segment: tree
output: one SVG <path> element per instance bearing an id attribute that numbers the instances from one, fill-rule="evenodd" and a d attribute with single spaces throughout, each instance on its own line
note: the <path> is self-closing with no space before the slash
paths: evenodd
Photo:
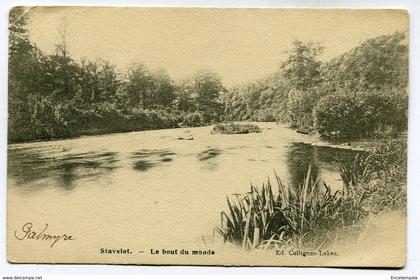
<path id="1" fill-rule="evenodd" d="M 146 109 L 151 102 L 151 87 L 152 81 L 150 73 L 146 66 L 140 63 L 135 64 L 131 65 L 127 72 L 126 77 L 124 92 L 124 97 L 129 108 L 134 109 Z"/>
<path id="2" fill-rule="evenodd" d="M 204 114 L 206 121 L 218 120 L 221 113 L 223 109 L 219 97 L 223 89 L 221 79 L 216 73 L 208 71 L 201 71 L 196 73 L 194 77 L 194 90 L 196 94 L 196 109 Z"/>
<path id="3" fill-rule="evenodd" d="M 401 132 L 407 128 L 408 96 L 407 92 L 408 78 L 408 55 L 406 33 L 396 32 L 394 34 L 381 36 L 365 40 L 359 46 L 323 65 L 321 70 L 323 81 L 320 91 L 324 97 L 320 99 L 314 114 L 317 129 L 320 134 L 327 136 L 333 135 L 345 138 L 371 136 L 392 132 Z"/>
<path id="4" fill-rule="evenodd" d="M 124 95 L 127 100 L 127 103 L 130 108 L 143 109 L 166 108 L 171 108 L 175 96 L 175 87 L 169 75 L 166 70 L 160 69 L 154 72 L 150 72 L 144 64 L 136 63 L 129 68 L 124 85 Z"/>
<path id="5" fill-rule="evenodd" d="M 192 112 L 196 110 L 196 92 L 195 94 L 194 84 L 192 80 L 187 79 L 182 81 L 175 87 L 175 93 L 174 108 L 181 111 L 188 112 Z"/>
<path id="6" fill-rule="evenodd" d="M 321 80 L 320 71 L 321 63 L 318 59 L 319 55 L 323 53 L 324 47 L 319 43 L 310 42 L 306 44 L 296 39 L 293 43 L 293 49 L 289 53 L 289 57 L 280 65 L 280 71 L 285 79 L 295 88 L 299 90 L 304 90 L 309 89 L 320 84 Z"/>
<path id="7" fill-rule="evenodd" d="M 313 127 L 313 111 L 318 101 L 318 97 L 316 88 L 304 91 L 302 90 L 293 89 L 289 91 L 288 101 L 287 106 L 287 112 L 289 117 L 289 121 L 292 128 L 297 128 L 304 131 L 309 132 Z"/>
<path id="8" fill-rule="evenodd" d="M 303 129 L 307 131 L 311 130 L 313 125 L 312 112 L 316 104 L 319 88 L 322 81 L 320 73 L 321 63 L 318 59 L 319 55 L 323 52 L 324 48 L 321 44 L 310 42 L 306 44 L 296 39 L 293 43 L 293 48 L 290 52 L 288 58 L 280 65 L 280 74 L 287 82 L 289 90 L 288 93 L 287 110 L 288 120 L 292 127 Z"/>
<path id="9" fill-rule="evenodd" d="M 161 68 L 151 74 L 151 83 L 152 91 L 151 89 L 152 98 L 151 96 L 152 107 L 157 108 L 159 107 L 168 108 L 171 106 L 173 101 L 175 97 L 175 88 L 171 79 L 168 73 L 165 69 Z"/>
<path id="10" fill-rule="evenodd" d="M 116 100 L 116 94 L 119 86 L 119 82 L 115 68 L 115 66 L 111 65 L 109 62 L 100 60 L 94 62 L 83 59 L 80 66 L 79 71 L 81 90 L 77 98 L 77 102 L 80 102 L 81 107 L 89 106 L 106 102 L 114 103 Z"/>
<path id="11" fill-rule="evenodd" d="M 243 91 L 243 96 L 245 100 L 247 109 L 247 118 L 253 120 L 256 116 L 257 112 L 260 108 L 260 100 L 261 92 L 265 90 L 266 86 L 264 82 L 260 80 L 251 83 L 242 89 Z"/>
<path id="12" fill-rule="evenodd" d="M 30 42 L 26 26 L 29 20 L 27 12 L 24 7 L 15 7 L 10 10 L 9 19 L 9 66 L 8 89 L 8 109 L 9 113 L 8 130 L 8 136 L 9 140 L 24 140 L 39 137 L 37 130 L 39 127 L 36 117 L 39 111 L 34 102 L 35 99 L 43 99 L 40 97 L 32 99 L 33 95 L 42 95 L 42 66 L 41 62 L 44 57 L 42 53 Z"/>
<path id="13" fill-rule="evenodd" d="M 384 35 L 366 40 L 358 46 L 346 53 L 325 64 L 322 68 L 322 75 L 324 78 L 324 91 L 331 93 L 343 89 L 347 89 L 353 91 L 376 90 L 386 88 L 398 88 L 402 90 L 406 90 L 408 83 L 408 48 L 406 38 L 406 34 L 402 32 L 396 32 L 390 35 Z"/>

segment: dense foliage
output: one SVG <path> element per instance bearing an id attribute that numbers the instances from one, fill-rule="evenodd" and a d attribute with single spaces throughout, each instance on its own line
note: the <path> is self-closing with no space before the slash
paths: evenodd
<path id="1" fill-rule="evenodd" d="M 48 55 L 44 54 L 30 41 L 26 27 L 28 19 L 23 8 L 17 7 L 11 10 L 9 29 L 10 34 L 9 47 L 9 141 L 21 141 L 71 137 L 83 134 L 94 134 L 187 126 L 198 126 L 218 121 L 223 110 L 218 98 L 223 89 L 220 77 L 216 74 L 208 71 L 201 71 L 189 80 L 176 84 L 165 70 L 151 71 L 142 63 L 135 63 L 124 73 L 118 73 L 113 65 L 106 61 L 99 60 L 93 61 L 83 60 L 79 62 L 73 60 L 67 50 L 65 32 L 61 30 L 62 39 L 54 54 Z"/>
<path id="2" fill-rule="evenodd" d="M 323 136 L 347 139 L 382 135 L 386 133 L 398 133 L 407 129 L 407 109 L 408 59 L 406 34 L 399 32 L 366 40 L 353 49 L 328 62 L 320 62 L 319 57 L 325 48 L 319 43 L 306 43 L 296 40 L 286 59 L 279 66 L 278 71 L 267 77 L 244 85 L 227 89 L 223 87 L 220 77 L 215 72 L 201 71 L 185 81 L 174 82 L 165 70 L 150 71 L 144 64 L 134 62 L 125 73 L 118 73 L 113 65 L 106 61 L 74 61 L 67 50 L 65 30 L 60 30 L 61 40 L 53 54 L 45 55 L 30 40 L 26 27 L 28 19 L 23 8 L 17 7 L 10 11 L 9 39 L 9 141 L 24 141 L 38 139 L 65 138 L 79 135 L 204 125 L 221 121 L 265 121 L 288 122 L 292 128 L 307 132 L 318 132 Z"/>
<path id="3" fill-rule="evenodd" d="M 407 97 L 404 92 L 396 89 L 384 89 L 380 90 L 367 90 L 355 92 L 347 91 L 326 95 L 319 100 L 314 111 L 314 118 L 316 122 L 316 128 L 321 135 L 330 136 L 349 139 L 349 138 L 372 137 L 389 133 L 394 133 L 402 131 L 407 128 Z"/>
<path id="4" fill-rule="evenodd" d="M 318 59 L 324 48 L 318 43 L 304 43 L 300 41 L 295 41 L 287 59 L 280 66 L 277 72 L 270 77 L 229 91 L 222 97 L 225 107 L 225 116 L 227 120 L 280 121 L 289 123 L 290 127 L 309 132 L 318 132 L 323 136 L 340 138 L 344 139 L 376 136 L 404 131 L 407 127 L 408 93 L 408 55 L 406 34 L 399 32 L 393 34 L 381 36 L 364 41 L 359 46 L 328 62 L 323 63 Z"/>

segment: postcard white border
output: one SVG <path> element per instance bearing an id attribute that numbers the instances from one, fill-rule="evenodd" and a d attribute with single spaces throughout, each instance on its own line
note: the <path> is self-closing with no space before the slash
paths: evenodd
<path id="1" fill-rule="evenodd" d="M 420 210 L 420 112 L 420 1 L 412 0 L 324 0 L 314 1 L 310 0 L 280 1 L 258 0 L 231 1 L 211 0 L 202 1 L 174 0 L 139 1 L 131 0 L 84 0 L 50 1 L 28 0 L 24 1 L 0 0 L 0 7 L 0 100 L 0 235 L 0 278 L 6 276 L 43 276 L 43 279 L 71 279 L 78 274 L 78 279 L 111 279 L 118 275 L 125 276 L 129 279 L 140 279 L 130 276 L 141 275 L 141 280 L 145 277 L 165 277 L 170 276 L 181 279 L 196 277 L 197 275 L 219 277 L 232 279 L 233 276 L 238 276 L 242 279 L 253 278 L 258 275 L 271 279 L 278 279 L 279 275 L 289 277 L 293 279 L 310 277 L 314 279 L 327 279 L 331 278 L 352 279 L 391 279 L 391 276 L 415 276 L 420 277 L 420 240 L 420 225 L 419 220 Z M 408 190 L 408 243 L 407 266 L 400 270 L 317 268 L 245 268 L 163 266 L 127 266 L 105 265 L 22 265 L 10 264 L 6 262 L 6 223 L 7 129 L 7 39 L 8 13 L 9 8 L 18 5 L 71 5 L 94 6 L 140 6 L 201 7 L 265 7 L 272 8 L 276 7 L 319 8 L 401 8 L 409 10 L 410 20 L 410 88 L 409 141 Z"/>

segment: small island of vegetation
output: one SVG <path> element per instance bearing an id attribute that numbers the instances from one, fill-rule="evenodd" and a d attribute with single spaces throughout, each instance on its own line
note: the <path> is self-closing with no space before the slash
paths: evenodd
<path id="1" fill-rule="evenodd" d="M 253 124 L 243 124 L 235 123 L 231 122 L 233 123 L 219 123 L 215 125 L 212 132 L 216 133 L 227 134 L 242 134 L 255 133 L 259 133 L 262 131 L 261 130 L 257 125 Z"/>

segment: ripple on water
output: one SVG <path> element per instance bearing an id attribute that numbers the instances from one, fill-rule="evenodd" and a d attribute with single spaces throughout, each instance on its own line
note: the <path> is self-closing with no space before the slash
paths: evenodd
<path id="1" fill-rule="evenodd" d="M 132 153 L 131 157 L 134 161 L 133 165 L 133 169 L 137 171 L 146 171 L 154 167 L 156 167 L 164 163 L 171 162 L 173 161 L 173 157 L 176 153 L 168 149 L 143 149 Z"/>
<path id="2" fill-rule="evenodd" d="M 25 185 L 34 183 L 38 183 L 44 179 L 53 178 L 56 180 L 58 186 L 68 189 L 72 189 L 75 181 L 85 178 L 102 176 L 111 172 L 118 167 L 117 163 L 119 162 L 118 153 L 109 151 L 87 152 L 72 153 L 71 150 L 55 150 L 51 148 L 27 148 L 25 149 L 10 149 L 8 159 L 8 174 L 17 181 L 18 185 Z"/>

